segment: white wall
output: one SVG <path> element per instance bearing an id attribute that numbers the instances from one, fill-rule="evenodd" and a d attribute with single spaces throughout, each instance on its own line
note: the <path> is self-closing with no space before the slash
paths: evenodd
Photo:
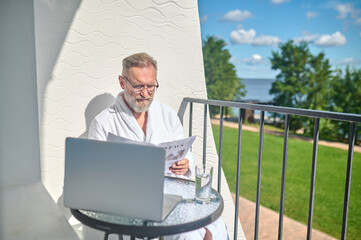
<path id="1" fill-rule="evenodd" d="M 0 130 L 0 239 L 13 240 L 43 239 L 54 240 L 67 239 L 72 240 L 78 239 L 75 233 L 68 223 L 63 214 L 53 201 L 49 194 L 41 183 L 38 108 L 35 47 L 34 16 L 33 0 L 0 0 L 0 7 Z"/>
<path id="2" fill-rule="evenodd" d="M 39 128 L 38 123 L 37 89 L 36 72 L 34 22 L 33 1 L 20 1 L 2 0 L 0 3 L 0 115 L 0 186 L 36 182 L 40 180 Z"/>
<path id="3" fill-rule="evenodd" d="M 204 75 L 202 49 L 197 0 L 170 1 L 166 0 L 141 0 L 133 1 L 89 0 L 77 1 L 71 0 L 57 1 L 35 0 L 35 18 L 39 95 L 42 172 L 42 181 L 56 202 L 61 195 L 64 175 L 64 141 L 67 136 L 86 136 L 89 123 L 97 113 L 112 103 L 120 88 L 116 77 L 121 73 L 121 62 L 124 57 L 137 52 L 147 52 L 158 60 L 158 78 L 160 86 L 155 98 L 178 110 L 182 99 L 186 97 L 207 98 Z M 193 133 L 199 136 L 193 147 L 197 162 L 201 162 L 202 156 L 203 106 L 195 106 Z M 226 207 L 224 213 L 230 233 L 233 228 L 233 203 L 227 185 L 224 183 L 223 191 Z M 208 132 L 208 160 L 215 164 L 217 156 L 209 123 Z"/>

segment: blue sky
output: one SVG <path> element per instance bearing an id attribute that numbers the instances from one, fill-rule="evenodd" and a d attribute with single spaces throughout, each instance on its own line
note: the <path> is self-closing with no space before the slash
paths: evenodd
<path id="1" fill-rule="evenodd" d="M 227 44 L 227 48 L 232 56 L 231 62 L 236 66 L 238 76 L 242 78 L 275 78 L 277 71 L 271 69 L 270 59 L 272 51 L 277 51 L 279 43 L 293 40 L 297 42 L 301 40 L 311 41 L 309 48 L 314 56 L 323 51 L 333 67 L 344 68 L 348 65 L 357 69 L 361 69 L 361 0 L 342 1 L 308 0 L 198 0 L 202 39 L 212 35 L 223 39 Z"/>

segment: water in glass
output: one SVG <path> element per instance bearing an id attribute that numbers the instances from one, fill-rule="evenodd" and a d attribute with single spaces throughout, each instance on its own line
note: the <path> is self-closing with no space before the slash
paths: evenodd
<path id="1" fill-rule="evenodd" d="M 211 196 L 212 179 L 213 167 L 196 166 L 196 187 L 195 189 L 196 201 L 200 203 L 206 203 L 210 202 Z"/>

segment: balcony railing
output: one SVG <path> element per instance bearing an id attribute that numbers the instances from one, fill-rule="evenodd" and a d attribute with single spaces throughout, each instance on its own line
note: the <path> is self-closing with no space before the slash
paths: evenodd
<path id="1" fill-rule="evenodd" d="M 203 163 L 206 163 L 207 129 L 207 110 L 209 106 L 220 106 L 220 124 L 218 158 L 218 174 L 217 191 L 221 191 L 222 146 L 223 126 L 223 113 L 225 107 L 229 107 L 239 109 L 238 124 L 238 138 L 237 161 L 236 189 L 234 221 L 234 239 L 237 239 L 237 232 L 239 207 L 239 189 L 240 171 L 243 116 L 246 109 L 255 110 L 260 111 L 259 147 L 258 162 L 257 190 L 254 235 L 254 239 L 258 239 L 260 204 L 261 175 L 262 165 L 262 157 L 263 143 L 265 112 L 276 113 L 285 115 L 285 120 L 283 152 L 282 173 L 280 200 L 278 231 L 278 240 L 282 239 L 285 190 L 286 174 L 287 156 L 290 116 L 294 115 L 312 118 L 315 120 L 314 128 L 313 141 L 312 167 L 311 172 L 311 181 L 309 193 L 309 202 L 307 232 L 307 239 L 311 239 L 314 201 L 316 169 L 320 119 L 327 119 L 350 122 L 349 135 L 349 140 L 347 164 L 344 199 L 341 239 L 346 239 L 349 202 L 353 156 L 356 130 L 356 124 L 361 123 L 361 115 L 301 109 L 244 103 L 229 101 L 209 100 L 190 98 L 184 98 L 181 104 L 178 115 L 182 122 L 183 120 L 188 103 L 190 104 L 189 109 L 189 135 L 192 136 L 192 126 L 193 104 L 204 104 L 203 143 Z"/>

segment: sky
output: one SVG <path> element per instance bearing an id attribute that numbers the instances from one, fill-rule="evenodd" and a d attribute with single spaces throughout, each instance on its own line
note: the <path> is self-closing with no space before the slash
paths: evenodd
<path id="1" fill-rule="evenodd" d="M 338 1 L 327 0 L 211 0 L 198 0 L 198 4 L 202 39 L 205 40 L 207 36 L 213 36 L 223 39 L 227 44 L 226 48 L 232 56 L 230 61 L 235 65 L 238 77 L 243 78 L 274 78 L 279 72 L 271 69 L 270 57 L 272 56 L 272 51 L 279 51 L 278 45 L 292 39 L 298 44 L 301 40 L 310 41 L 309 48 L 314 56 L 324 51 L 325 56 L 330 62 L 333 69 L 340 68 L 344 70 L 348 65 L 352 68 L 361 69 L 361 0 Z"/>

